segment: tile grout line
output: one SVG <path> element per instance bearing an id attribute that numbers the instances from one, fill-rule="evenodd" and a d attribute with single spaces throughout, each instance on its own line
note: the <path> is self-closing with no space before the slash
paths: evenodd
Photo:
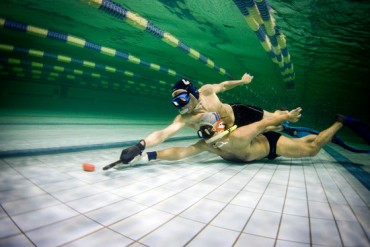
<path id="1" fill-rule="evenodd" d="M 155 229 L 146 234 L 136 241 L 141 244 L 140 239 L 142 239 L 149 235 L 151 233 L 158 229 L 162 226 L 166 224 L 172 220 L 176 217 L 181 217 L 180 214 L 184 212 L 191 207 L 200 201 L 206 197 L 202 197 L 204 198 L 201 198 L 197 201 L 177 214 L 175 215 L 170 219 L 159 226 Z M 206 196 L 208 195 L 224 184 L 232 178 L 247 168 L 244 168 L 236 173 L 227 180 L 208 193 Z M 186 243 L 183 245 L 185 246 L 191 242 L 197 235 L 199 235 L 206 226 L 210 224 L 208 222 L 203 228 L 199 230 L 197 234 L 196 234 Z M 230 167 L 230 165 L 227 165 L 227 166 L 213 174 L 211 175 L 213 176 L 221 171 Z M 198 184 L 203 181 L 207 179 L 212 176 L 209 176 L 206 178 L 205 178 L 197 183 Z M 176 195 L 189 188 L 187 188 L 176 194 L 174 195 Z M 219 211 L 221 211 L 226 207 L 226 205 L 224 208 Z M 192 185 L 195 186 L 196 184 Z M 241 188 L 240 192 L 242 190 Z M 189 187 L 190 188 L 193 186 Z"/>
<path id="2" fill-rule="evenodd" d="M 236 246 L 235 245 L 238 241 L 243 233 L 243 232 L 248 224 L 251 218 L 256 210 L 258 205 L 262 199 L 268 187 L 267 185 L 264 191 L 261 196 L 256 205 L 252 211 L 249 218 L 248 219 L 241 230 L 238 236 L 235 240 L 232 246 Z M 272 174 L 270 179 L 268 183 L 269 185 L 273 177 L 276 172 L 277 168 L 277 165 L 276 167 L 273 174 Z M 256 175 L 259 171 L 263 170 L 262 169 L 266 164 L 265 162 L 264 164 L 256 173 Z M 248 183 L 242 188 L 244 189 L 249 183 Z M 275 240 L 276 242 L 276 237 Z"/>
<path id="3" fill-rule="evenodd" d="M 315 169 L 319 179 L 322 187 L 328 204 L 330 209 L 330 211 L 332 215 L 334 223 L 335 223 L 336 229 L 338 233 L 340 239 L 341 245 L 343 247 L 344 245 L 343 239 L 340 232 L 338 224 L 335 218 L 334 212 L 333 211 L 332 206 L 328 197 L 325 187 L 323 183 L 322 178 L 319 174 L 321 174 L 317 171 L 316 166 L 315 164 L 314 167 Z M 322 160 L 320 159 L 319 158 L 320 166 L 322 166 L 325 170 L 327 175 L 329 175 L 331 179 L 332 178 L 327 170 L 327 169 L 326 165 L 325 167 Z"/>
<path id="4" fill-rule="evenodd" d="M 282 210 L 279 222 L 278 230 L 276 236 L 274 244 L 274 247 L 276 247 L 278 239 L 279 239 L 280 230 L 281 226 L 284 213 L 285 205 L 288 193 L 290 177 L 291 175 L 291 169 L 292 165 L 290 162 L 289 169 L 289 173 L 287 186 L 285 192 L 284 201 Z M 292 163 L 292 158 L 291 161 Z"/>
<path id="5" fill-rule="evenodd" d="M 3 204 L 0 204 L 0 208 L 4 211 L 10 221 L 15 225 L 22 235 L 28 239 L 32 245 L 37 246 L 29 237 L 18 225 L 8 213 L 2 205 Z M 14 235 L 10 235 L 3 238 L 8 238 L 10 237 L 20 235 L 18 234 L 12 234 Z M 4 239 L 2 238 L 0 238 L 0 239 Z"/>
<path id="6" fill-rule="evenodd" d="M 370 241 L 369 237 L 366 233 L 365 229 L 354 210 L 352 206 L 349 202 L 347 198 L 343 193 L 337 181 L 331 176 L 331 177 L 338 188 L 338 189 L 343 197 L 346 201 L 348 205 L 348 206 L 356 219 L 357 222 L 360 226 L 362 230 L 364 235 L 369 243 L 370 243 Z M 362 198 L 352 186 L 345 177 L 342 173 L 338 168 L 339 167 L 335 166 L 334 167 L 337 172 L 348 184 L 359 197 L 362 201 L 363 200 Z M 336 217 L 335 216 L 333 212 L 334 219 L 337 221 Z M 329 204 L 331 204 L 331 203 L 328 199 Z M 367 205 L 365 202 L 363 203 L 366 205 Z M 340 221 L 339 218 L 338 221 Z M 329 175 L 330 177 L 330 174 Z"/>
<path id="7" fill-rule="evenodd" d="M 67 204 L 63 202 L 54 196 L 50 193 L 46 191 L 33 182 L 28 178 L 26 177 L 16 169 L 11 166 L 6 160 L 2 160 L 19 174 L 26 180 L 27 180 L 32 184 L 37 187 L 41 190 L 45 192 L 45 194 L 49 195 L 50 196 L 59 202 L 77 213 L 77 215 L 69 217 L 65 219 L 61 220 L 42 226 L 32 229 L 28 231 L 27 232 L 31 232 L 35 230 L 40 229 L 49 225 L 54 225 L 52 224 L 60 223 L 67 220 L 80 216 L 82 216 L 86 217 L 86 216 Z M 17 224 L 15 224 L 15 223 L 11 217 L 9 215 L 9 217 L 14 223 L 20 230 L 25 237 L 31 241 L 31 243 L 35 245 L 36 246 L 30 239 L 27 233 L 20 229 Z M 107 228 L 105 226 L 99 223 L 95 221 L 94 222 L 98 223 L 98 225 L 102 226 L 102 228 L 97 230 L 93 232 L 96 232 L 102 229 L 103 228 Z M 8 216 L 8 213 L 3 209 L 7 214 Z M 67 243 L 63 243 L 62 245 L 65 244 Z M 91 233 L 87 234 L 88 235 Z M 78 238 L 79 239 L 82 237 Z"/>
<path id="8" fill-rule="evenodd" d="M 305 179 L 306 198 L 307 212 L 309 228 L 309 232 L 310 244 L 311 247 L 313 246 L 312 226 L 310 210 L 309 209 L 309 202 L 308 191 L 306 175 L 307 172 L 305 172 L 306 170 L 303 166 L 303 171 Z M 310 164 L 313 168 L 314 170 L 314 165 L 311 159 L 311 164 Z"/>

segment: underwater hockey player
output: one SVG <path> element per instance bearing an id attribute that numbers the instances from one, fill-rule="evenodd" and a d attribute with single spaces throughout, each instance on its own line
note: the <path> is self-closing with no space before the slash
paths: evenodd
<path id="1" fill-rule="evenodd" d="M 189 127 L 197 130 L 199 127 L 199 121 L 203 114 L 207 112 L 217 112 L 221 117 L 227 127 L 235 125 L 240 126 L 251 124 L 264 118 L 273 116 L 289 112 L 287 111 L 278 110 L 272 113 L 255 106 L 240 104 L 226 104 L 221 102 L 216 94 L 235 88 L 236 86 L 248 84 L 252 81 L 253 76 L 245 73 L 240 80 L 235 80 L 225 81 L 218 84 L 205 84 L 199 89 L 186 79 L 179 80 L 173 87 L 172 92 L 172 103 L 178 110 L 180 114 L 176 116 L 172 123 L 168 126 L 161 130 L 155 131 L 134 145 L 123 150 L 120 157 L 121 162 L 125 164 L 129 163 L 132 159 L 138 155 L 148 147 L 153 147 L 163 142 L 185 127 Z M 270 128 L 274 129 L 281 128 L 271 126 Z M 108 169 L 111 167 L 107 166 L 102 169 Z"/>

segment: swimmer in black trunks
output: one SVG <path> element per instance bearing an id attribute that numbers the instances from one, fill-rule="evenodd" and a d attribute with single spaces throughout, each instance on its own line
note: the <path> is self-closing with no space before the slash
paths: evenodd
<path id="1" fill-rule="evenodd" d="M 199 90 L 188 81 L 184 79 L 178 81 L 174 86 L 172 90 L 172 103 L 178 110 L 180 114 L 176 116 L 172 123 L 165 128 L 154 132 L 136 144 L 123 150 L 120 157 L 122 163 L 127 164 L 136 156 L 142 153 L 146 147 L 152 147 L 161 143 L 178 132 L 184 127 L 189 127 L 196 130 L 199 129 L 199 121 L 203 114 L 207 112 L 217 112 L 223 120 L 227 128 L 237 125 L 239 127 L 258 121 L 264 118 L 288 112 L 278 110 L 273 113 L 266 111 L 261 108 L 247 105 L 237 104 L 230 105 L 222 103 L 216 94 L 232 89 L 237 86 L 248 84 L 252 81 L 253 77 L 248 74 L 244 74 L 240 80 L 225 81 L 218 84 L 204 84 Z M 270 126 L 269 128 L 275 129 L 280 127 Z"/>
<path id="2" fill-rule="evenodd" d="M 219 114 L 213 112 L 204 114 L 200 121 L 200 128 L 197 133 L 203 139 L 196 143 L 187 147 L 175 147 L 155 152 L 147 152 L 136 157 L 130 164 L 144 164 L 152 160 L 177 160 L 198 154 L 205 151 L 208 151 L 216 154 L 227 160 L 242 162 L 246 162 L 263 159 L 263 158 L 274 159 L 278 156 L 294 158 L 312 156 L 316 155 L 325 144 L 329 142 L 337 131 L 344 125 L 338 120 L 331 126 L 318 134 L 308 135 L 301 138 L 289 138 L 275 132 L 265 132 L 268 126 L 274 126 L 286 121 L 294 121 L 298 119 L 300 115 L 301 107 L 297 109 L 268 118 L 265 118 L 257 122 L 239 128 L 233 127 L 226 129 L 223 121 Z"/>

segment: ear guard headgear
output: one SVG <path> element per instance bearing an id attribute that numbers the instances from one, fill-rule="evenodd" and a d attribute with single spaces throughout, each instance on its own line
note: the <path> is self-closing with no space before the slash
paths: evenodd
<path id="1" fill-rule="evenodd" d="M 187 80 L 183 79 L 177 81 L 173 87 L 172 90 L 172 95 L 175 91 L 180 90 L 184 90 L 189 93 L 193 95 L 196 99 L 199 99 L 199 92 L 197 87 L 193 86 L 191 82 Z"/>
<path id="2" fill-rule="evenodd" d="M 208 112 L 210 113 L 205 113 L 200 120 L 200 128 L 197 133 L 200 138 L 208 139 L 214 136 L 215 133 L 226 130 L 225 129 L 225 125 L 219 114 L 215 112 Z"/>

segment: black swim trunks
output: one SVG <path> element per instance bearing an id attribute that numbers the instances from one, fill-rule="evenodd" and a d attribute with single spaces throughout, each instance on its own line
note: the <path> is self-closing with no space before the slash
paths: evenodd
<path id="1" fill-rule="evenodd" d="M 231 106 L 233 110 L 235 119 L 234 124 L 238 126 L 239 127 L 243 126 L 262 120 L 263 116 L 263 109 L 258 107 L 247 105 L 239 104 L 235 103 L 237 104 L 231 104 Z"/>
<path id="2" fill-rule="evenodd" d="M 267 139 L 269 143 L 270 148 L 269 153 L 267 157 L 267 158 L 271 160 L 272 160 L 279 156 L 276 153 L 276 148 L 277 142 L 281 135 L 282 134 L 278 134 L 280 133 L 269 131 L 271 132 L 266 132 L 262 134 L 267 138 Z"/>

